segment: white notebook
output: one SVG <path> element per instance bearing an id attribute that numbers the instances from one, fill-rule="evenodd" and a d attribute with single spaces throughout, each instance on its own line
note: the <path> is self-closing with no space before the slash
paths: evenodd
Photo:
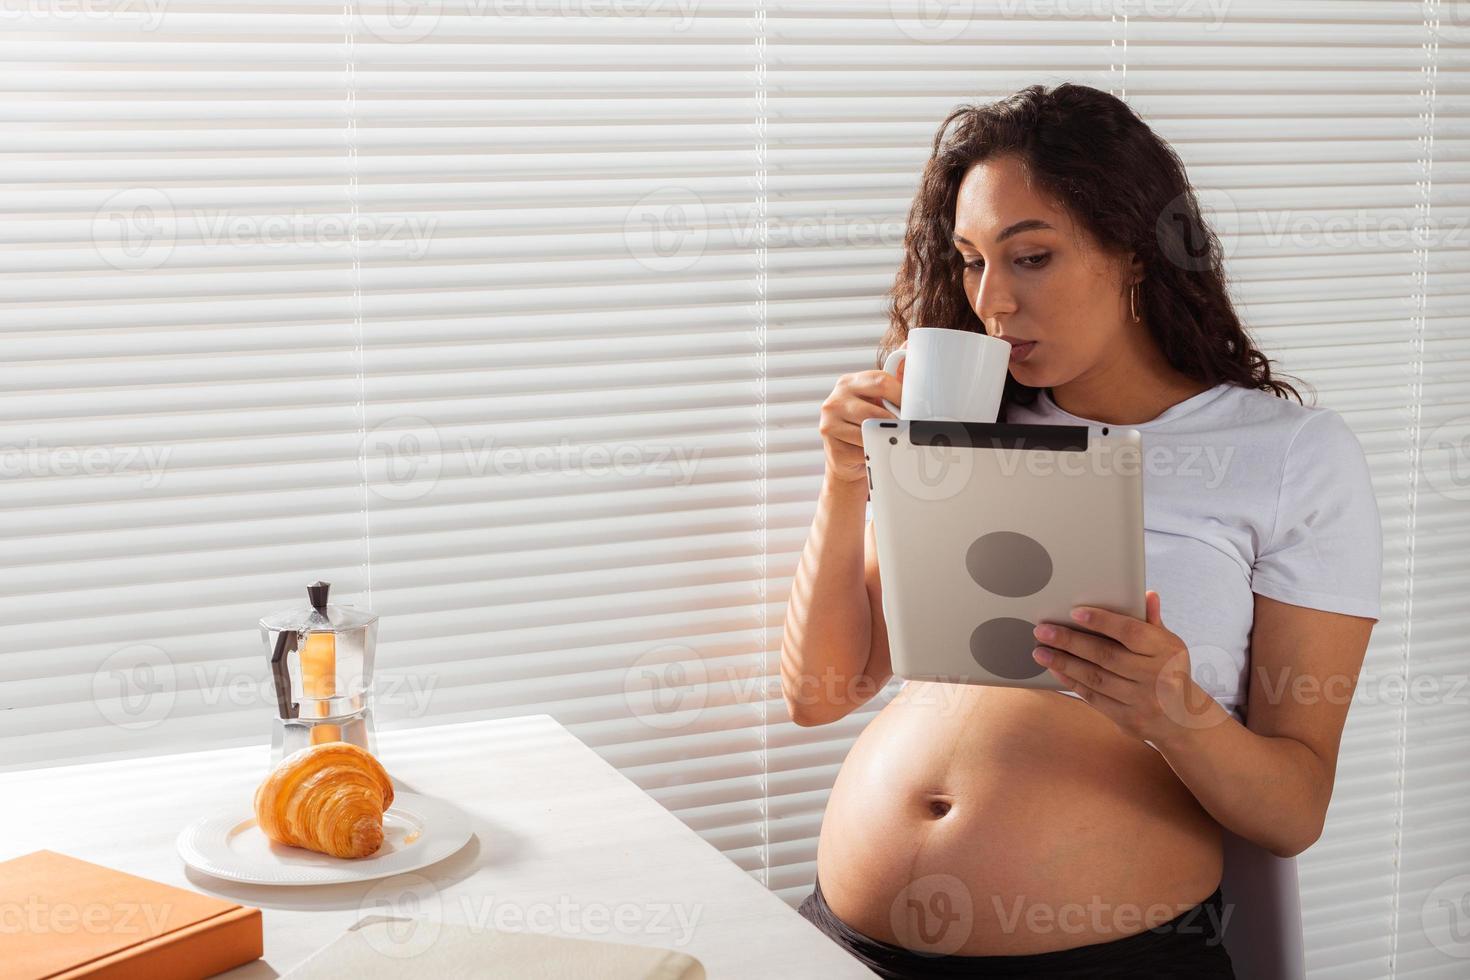
<path id="1" fill-rule="evenodd" d="M 366 917 L 287 974 L 283 980 L 372 980 L 376 978 L 415 976 L 443 978 L 464 977 L 515 980 L 658 980 L 706 980 L 703 965 L 692 956 L 664 948 L 526 932 L 499 930 L 394 916 L 375 915 Z"/>

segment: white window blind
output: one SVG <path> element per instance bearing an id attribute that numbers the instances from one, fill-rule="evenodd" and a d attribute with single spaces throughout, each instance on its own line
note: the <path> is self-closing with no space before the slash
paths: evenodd
<path id="1" fill-rule="evenodd" d="M 887 695 L 834 725 L 804 730 L 788 723 L 775 678 L 785 601 L 821 478 L 816 408 L 840 373 L 871 367 L 911 195 L 936 124 L 953 105 L 1069 78 L 1123 95 L 1178 149 L 1223 235 L 1241 314 L 1268 352 L 1350 422 L 1369 453 L 1385 525 L 1384 605 L 1346 731 L 1326 834 L 1301 860 L 1310 972 L 1319 977 L 1462 976 L 1470 869 L 1465 661 L 1464 550 L 1470 539 L 1470 193 L 1466 193 L 1470 106 L 1464 4 L 1401 0 L 942 4 L 807 0 L 594 3 L 227 3 L 6 8 L 0 35 L 0 445 L 6 452 L 0 512 L 0 766 L 234 744 L 264 738 L 273 708 L 255 621 L 318 579 L 381 614 L 379 716 L 382 727 L 547 710 L 792 905 L 811 889 L 820 816 L 842 756 Z"/>
<path id="2" fill-rule="evenodd" d="M 1124 85 L 1128 100 L 1176 147 L 1217 212 L 1241 315 L 1282 370 L 1305 379 L 1357 432 L 1371 464 L 1384 527 L 1383 603 L 1342 743 L 1336 787 L 1323 838 L 1299 859 L 1309 973 L 1336 978 L 1464 976 L 1469 950 L 1448 919 L 1466 913 L 1433 904 L 1457 889 L 1463 903 L 1470 857 L 1465 813 L 1445 804 L 1470 792 L 1465 715 L 1470 692 L 1453 690 L 1466 671 L 1463 649 L 1449 653 L 1434 638 L 1444 630 L 1464 636 L 1465 615 L 1449 603 L 1466 571 L 1463 549 L 1444 545 L 1470 530 L 1465 494 L 1435 476 L 1464 445 L 1447 446 L 1444 435 L 1470 421 L 1465 295 L 1470 249 L 1466 228 L 1464 103 L 1441 97 L 1449 50 L 1463 54 L 1463 38 L 1446 40 L 1439 5 L 1412 3 L 1236 3 L 1222 22 L 1160 17 L 1128 17 Z M 1450 425 L 1431 445 L 1430 429 Z"/>

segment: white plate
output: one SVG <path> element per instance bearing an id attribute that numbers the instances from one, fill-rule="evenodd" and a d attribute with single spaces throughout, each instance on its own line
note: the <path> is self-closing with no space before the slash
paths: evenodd
<path id="1" fill-rule="evenodd" d="M 261 832 L 251 811 L 247 808 L 201 818 L 183 829 L 177 839 L 177 850 L 187 865 L 213 876 L 237 882 L 277 885 L 317 885 L 371 880 L 422 868 L 452 855 L 466 844 L 472 833 L 470 821 L 460 810 L 440 800 L 409 793 L 396 793 L 393 804 L 384 816 L 384 842 L 376 853 L 366 858 L 345 859 L 273 842 Z"/>

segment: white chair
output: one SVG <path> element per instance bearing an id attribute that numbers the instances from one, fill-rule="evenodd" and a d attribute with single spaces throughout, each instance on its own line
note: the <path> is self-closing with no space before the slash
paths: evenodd
<path id="1" fill-rule="evenodd" d="M 1224 933 L 1224 945 L 1231 958 L 1236 977 L 1240 980 L 1304 980 L 1306 973 L 1299 883 L 1296 859 L 1279 857 L 1224 828 L 1222 891 L 1223 906 L 1229 912 Z"/>

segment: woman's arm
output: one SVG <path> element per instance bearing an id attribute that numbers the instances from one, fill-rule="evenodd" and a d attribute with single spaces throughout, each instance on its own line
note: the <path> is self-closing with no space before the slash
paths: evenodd
<path id="1" fill-rule="evenodd" d="M 1037 625 L 1037 657 L 1067 686 L 1129 734 L 1156 748 L 1203 806 L 1222 826 L 1284 858 L 1301 853 L 1320 836 L 1333 786 L 1340 739 L 1374 619 L 1302 607 L 1255 595 L 1248 727 L 1239 723 L 1193 679 L 1186 644 L 1164 626 L 1159 595 L 1148 591 L 1146 620 L 1095 607 L 1075 606 L 1072 617 L 1090 628 L 1082 631 L 1053 624 Z"/>
<path id="2" fill-rule="evenodd" d="M 882 617 L 873 534 L 869 523 L 865 534 L 863 516 L 868 484 L 825 480 L 816 513 L 795 578 L 785 624 L 781 666 L 783 691 L 792 720 L 803 726 L 826 724 L 841 718 L 877 694 L 891 676 L 885 624 Z"/>
<path id="3" fill-rule="evenodd" d="M 866 418 L 893 418 L 881 404 L 883 397 L 898 403 L 902 393 L 897 377 L 877 370 L 842 376 L 822 406 L 820 426 L 827 464 L 817 509 L 795 577 L 785 619 L 781 661 L 782 690 L 793 722 L 806 727 L 838 720 L 878 693 L 891 675 L 886 630 L 882 617 L 874 535 L 863 514 L 868 493 L 867 470 L 860 429 Z"/>
<path id="4" fill-rule="evenodd" d="M 1201 691 L 1203 709 L 1184 724 L 1171 725 L 1151 741 L 1208 812 L 1229 830 L 1284 858 L 1298 855 L 1320 837 L 1333 788 L 1341 736 L 1375 620 L 1288 604 L 1256 594 L 1252 633 L 1248 725 L 1239 724 L 1224 708 Z"/>

